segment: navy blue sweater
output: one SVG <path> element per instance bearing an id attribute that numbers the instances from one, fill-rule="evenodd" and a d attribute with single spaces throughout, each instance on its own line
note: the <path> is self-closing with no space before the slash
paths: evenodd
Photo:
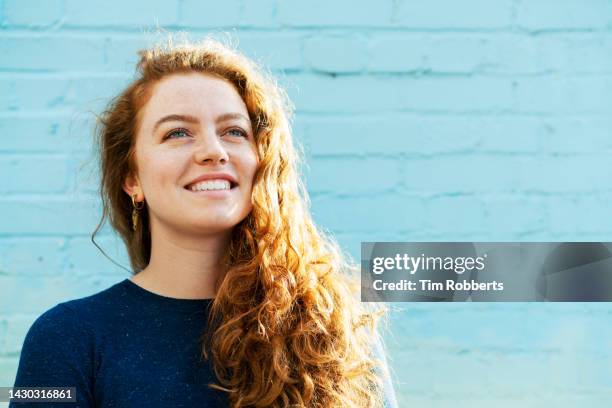
<path id="1" fill-rule="evenodd" d="M 217 383 L 210 360 L 201 359 L 201 335 L 206 329 L 208 309 L 212 299 L 189 300 L 165 297 L 146 290 L 130 280 L 126 279 L 94 295 L 59 304 L 42 314 L 31 326 L 24 341 L 14 387 L 76 387 L 77 403 L 11 403 L 10 407 L 41 407 L 48 406 L 97 407 L 228 407 L 226 393 L 209 388 L 208 383 Z M 395 397 L 391 383 L 387 376 L 385 394 L 387 407 L 396 407 Z"/>

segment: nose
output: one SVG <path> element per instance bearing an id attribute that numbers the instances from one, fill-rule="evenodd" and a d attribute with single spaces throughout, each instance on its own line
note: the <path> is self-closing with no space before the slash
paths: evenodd
<path id="1" fill-rule="evenodd" d="M 202 133 L 200 140 L 199 140 L 194 154 L 194 158 L 197 163 L 201 163 L 212 162 L 213 164 L 220 163 L 226 163 L 229 159 L 228 154 L 215 130 L 211 129 Z"/>

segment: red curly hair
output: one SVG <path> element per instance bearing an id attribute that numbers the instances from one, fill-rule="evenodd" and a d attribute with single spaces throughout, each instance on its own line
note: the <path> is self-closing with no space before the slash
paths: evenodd
<path id="1" fill-rule="evenodd" d="M 91 240 L 107 217 L 125 243 L 132 268 L 137 272 L 147 266 L 151 253 L 151 241 L 147 211 L 141 211 L 142 221 L 135 232 L 131 228 L 131 200 L 121 187 L 125 178 L 135 170 L 134 148 L 141 110 L 151 96 L 153 85 L 168 75 L 186 72 L 199 72 L 219 76 L 232 84 L 245 102 L 253 125 L 259 164 L 253 183 L 252 212 L 233 229 L 232 238 L 224 259 L 227 270 L 221 282 L 217 282 L 216 296 L 211 305 L 209 331 L 202 338 L 202 353 L 205 358 L 212 357 L 214 370 L 219 382 L 210 386 L 227 392 L 232 407 L 382 407 L 382 380 L 377 368 L 380 361 L 372 358 L 372 348 L 377 335 L 376 322 L 387 309 L 368 306 L 358 300 L 357 268 L 340 249 L 336 241 L 316 227 L 309 212 L 309 198 L 298 174 L 299 155 L 292 141 L 290 125 L 291 108 L 285 93 L 253 62 L 229 46 L 212 39 L 175 45 L 171 36 L 166 42 L 139 52 L 138 76 L 122 93 L 112 100 L 99 118 L 97 134 L 100 153 L 101 195 L 104 214 Z"/>

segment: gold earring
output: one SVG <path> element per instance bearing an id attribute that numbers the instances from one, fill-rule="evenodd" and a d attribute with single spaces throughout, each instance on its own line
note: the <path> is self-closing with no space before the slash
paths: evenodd
<path id="1" fill-rule="evenodd" d="M 143 201 L 139 202 L 142 205 L 138 206 L 137 205 L 135 200 L 137 196 L 137 194 L 135 194 L 131 196 L 133 208 L 132 215 L 133 232 L 134 230 L 135 232 L 138 224 L 138 211 L 144 207 L 144 198 Z"/>

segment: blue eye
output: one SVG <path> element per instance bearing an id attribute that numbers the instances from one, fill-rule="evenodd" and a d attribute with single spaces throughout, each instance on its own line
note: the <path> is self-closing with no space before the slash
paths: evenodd
<path id="1" fill-rule="evenodd" d="M 173 139 L 182 138 L 181 134 L 182 135 L 190 136 L 188 130 L 181 128 L 178 129 L 175 129 L 168 133 L 163 139 L 164 140 L 169 139 Z M 248 134 L 244 131 L 243 130 L 238 128 L 234 128 L 227 131 L 226 133 L 235 136 L 243 137 L 247 138 Z M 174 135 L 179 135 L 177 136 Z"/>
<path id="2" fill-rule="evenodd" d="M 240 129 L 236 128 L 232 129 L 231 129 L 226 133 L 229 133 L 235 136 L 248 137 L 248 134 L 244 131 Z"/>
<path id="3" fill-rule="evenodd" d="M 167 134 L 164 138 L 164 140 L 167 139 L 174 139 L 173 135 L 180 134 L 188 134 L 188 131 L 185 129 L 175 129 Z"/>

